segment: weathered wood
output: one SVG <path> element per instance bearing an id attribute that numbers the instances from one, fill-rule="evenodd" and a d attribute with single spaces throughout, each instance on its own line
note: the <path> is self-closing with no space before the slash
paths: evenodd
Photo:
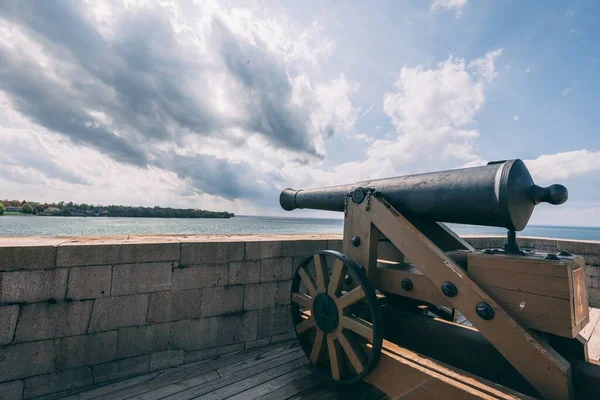
<path id="1" fill-rule="evenodd" d="M 452 305 L 434 284 L 414 266 L 410 264 L 394 264 L 379 260 L 376 271 L 372 276 L 372 283 L 374 287 L 383 292 L 401 295 L 402 296 L 435 304 L 452 307 Z M 401 286 L 401 281 L 405 278 L 411 279 L 414 288 L 410 291 L 404 290 Z"/>
<path id="2" fill-rule="evenodd" d="M 300 368 L 263 383 L 229 398 L 231 400 L 238 400 L 257 399 L 294 381 L 300 378 L 306 377 L 311 374 L 311 370 L 305 367 L 304 368 Z"/>
<path id="3" fill-rule="evenodd" d="M 327 262 L 325 254 L 318 254 L 313 257 L 317 279 L 317 288 L 319 293 L 325 293 L 328 287 L 329 281 L 329 272 L 327 266 Z"/>
<path id="4" fill-rule="evenodd" d="M 344 238 L 343 244 L 344 254 L 352 259 L 365 268 L 368 277 L 371 281 L 376 270 L 378 243 L 381 234 L 377 229 L 370 221 L 369 216 L 359 210 L 355 207 L 350 206 L 353 202 L 349 200 L 346 215 L 344 222 Z M 356 248 L 352 243 L 352 238 L 356 236 L 360 239 L 360 245 Z M 365 205 L 366 201 L 362 203 Z"/>
<path id="5" fill-rule="evenodd" d="M 365 220 L 368 225 L 372 223 L 439 288 L 446 281 L 454 283 L 458 290 L 458 295 L 449 299 L 453 306 L 464 314 L 474 325 L 526 378 L 547 399 L 573 399 L 570 364 L 555 351 L 518 323 L 498 304 L 469 278 L 466 273 L 390 205 L 381 198 L 372 198 L 370 203 L 371 211 L 367 212 L 349 201 L 348 206 L 349 212 L 360 212 L 371 218 Z M 481 302 L 487 302 L 495 311 L 495 318 L 487 321 L 482 319 L 477 315 L 475 305 Z"/>
<path id="6" fill-rule="evenodd" d="M 338 259 L 334 263 L 333 270 L 330 282 L 328 288 L 328 294 L 332 297 L 336 296 L 341 289 L 343 282 L 343 278 L 346 268 L 342 261 Z"/>
<path id="7" fill-rule="evenodd" d="M 560 260 L 545 260 L 544 255 L 526 256 L 518 256 L 507 254 L 484 254 L 479 251 L 468 254 L 468 271 L 469 277 L 501 304 L 505 306 L 509 314 L 531 328 L 565 337 L 574 338 L 583 326 L 582 322 L 587 318 L 587 291 L 585 284 L 581 257 Z"/>
<path id="8" fill-rule="evenodd" d="M 298 378 L 292 381 L 288 384 L 283 386 L 276 390 L 272 390 L 266 394 L 256 399 L 257 400 L 282 400 L 289 399 L 293 396 L 297 395 L 323 382 L 323 379 L 321 379 L 315 375 L 311 374 L 304 377 Z"/>
<path id="9" fill-rule="evenodd" d="M 365 380 L 379 389 L 391 398 L 414 399 L 430 399 L 434 398 L 447 399 L 532 399 L 527 396 L 492 382 L 444 364 L 430 358 L 400 347 L 388 341 L 384 341 L 381 360 L 376 369 Z"/>

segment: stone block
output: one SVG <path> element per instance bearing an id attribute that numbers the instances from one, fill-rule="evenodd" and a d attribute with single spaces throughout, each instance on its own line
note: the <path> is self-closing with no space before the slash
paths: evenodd
<path id="1" fill-rule="evenodd" d="M 90 267 L 79 267 L 71 268 L 69 272 L 67 298 L 76 300 L 85 299 L 92 299 L 110 296 L 111 290 L 111 286 L 112 266 L 92 266 Z"/>
<path id="2" fill-rule="evenodd" d="M 162 291 L 171 289 L 172 267 L 171 262 L 159 262 L 155 263 L 126 264 L 113 266 L 112 286 L 111 293 L 113 296 Z"/>
<path id="3" fill-rule="evenodd" d="M 149 295 L 147 294 L 134 295 L 96 299 L 94 305 L 89 328 L 89 332 L 104 331 L 127 326 L 145 325 L 146 321 Z"/>
<path id="4" fill-rule="evenodd" d="M 566 251 L 573 254 L 578 255 L 584 256 L 589 255 L 596 255 L 600 254 L 600 243 L 598 242 L 585 241 L 575 240 L 565 240 L 561 239 L 557 241 L 557 247 L 559 251 Z"/>
<path id="5" fill-rule="evenodd" d="M 56 266 L 78 266 L 105 265 L 167 261 L 172 261 L 179 260 L 180 245 L 178 241 L 161 238 L 154 243 L 136 239 L 129 240 L 125 239 L 91 240 L 83 240 L 80 242 L 68 242 L 59 246 L 57 251 L 56 262 Z"/>
<path id="6" fill-rule="evenodd" d="M 258 310 L 258 317 L 257 338 L 261 339 L 282 334 L 293 330 L 290 306 L 280 306 L 278 307 L 266 308 Z"/>
<path id="7" fill-rule="evenodd" d="M 289 305 L 291 301 L 291 287 L 292 281 L 291 280 L 287 281 L 281 281 L 277 282 L 277 299 L 276 301 L 277 305 Z"/>
<path id="8" fill-rule="evenodd" d="M 274 344 L 283 342 L 291 340 L 296 340 L 296 337 L 295 332 L 289 332 L 287 333 L 286 333 L 274 336 L 271 339 L 271 344 Z"/>
<path id="9" fill-rule="evenodd" d="M 118 341 L 117 358 L 124 358 L 156 352 L 168 350 L 171 331 L 171 325 L 167 323 L 165 324 L 157 324 L 133 327 L 120 328 L 118 332 Z"/>
<path id="10" fill-rule="evenodd" d="M 186 351 L 198 350 L 217 346 L 218 326 L 218 316 L 211 318 L 205 318 L 199 319 L 178 321 L 173 324 L 171 338 L 171 347 L 175 349 L 183 349 Z"/>
<path id="11" fill-rule="evenodd" d="M 237 343 L 242 343 L 258 339 L 257 338 L 257 323 L 258 311 L 247 311 L 249 312 L 219 316 L 218 337 L 218 345 L 221 346 Z"/>
<path id="12" fill-rule="evenodd" d="M 182 290 L 202 288 L 224 286 L 228 284 L 228 266 L 224 264 L 223 265 L 205 266 L 195 266 L 183 268 L 177 268 L 173 270 L 173 290 L 177 291 Z"/>
<path id="13" fill-rule="evenodd" d="M 0 346 L 8 344 L 12 342 L 19 313 L 19 305 L 9 305 L 11 306 L 0 307 Z"/>
<path id="14" fill-rule="evenodd" d="M 27 304 L 22 306 L 21 313 L 16 329 L 15 342 L 21 342 L 56 338 L 68 336 L 80 335 L 86 333 L 92 307 L 92 301 L 78 301 L 74 302 L 61 302 L 56 304 L 42 303 Z"/>
<path id="15" fill-rule="evenodd" d="M 168 351 L 159 352 L 151 354 L 150 365 L 149 370 L 150 372 L 164 369 L 174 367 L 180 365 L 184 363 L 184 350 L 166 350 Z"/>
<path id="16" fill-rule="evenodd" d="M 233 262 L 229 264 L 229 285 L 236 285 L 256 283 L 260 283 L 260 276 L 261 270 L 259 261 L 248 261 L 244 262 Z"/>
<path id="17" fill-rule="evenodd" d="M 149 369 L 150 359 L 150 354 L 141 356 L 119 360 L 97 365 L 93 367 L 94 382 L 95 384 L 147 373 Z"/>
<path id="18" fill-rule="evenodd" d="M 244 310 L 253 310 L 275 306 L 277 297 L 277 282 L 270 282 L 272 283 L 252 284 L 246 285 L 244 289 L 244 302 L 243 304 Z"/>
<path id="19" fill-rule="evenodd" d="M 271 339 L 272 338 L 268 337 L 262 339 L 246 342 L 245 347 L 245 349 L 249 349 L 257 347 L 265 346 L 271 343 Z"/>
<path id="20" fill-rule="evenodd" d="M 224 287 L 219 287 L 203 289 L 202 296 L 202 316 L 205 317 L 213 316 L 222 314 L 233 313 L 242 311 L 244 296 L 244 286 L 226 286 Z"/>
<path id="21" fill-rule="evenodd" d="M 339 252 L 343 252 L 343 240 L 328 240 L 327 243 L 327 249 L 332 250 L 338 251 Z"/>
<path id="22" fill-rule="evenodd" d="M 270 282 L 284 280 L 290 280 L 292 277 L 292 257 L 286 257 L 282 258 L 265 259 L 261 260 L 261 282 Z"/>
<path id="23" fill-rule="evenodd" d="M 28 399 L 34 397 L 43 396 L 81 387 L 90 386 L 93 384 L 93 376 L 92 369 L 88 367 L 81 368 L 42 375 L 32 377 L 25 380 L 24 397 Z"/>
<path id="24" fill-rule="evenodd" d="M 22 380 L 15 381 L 3 383 L 0 383 L 0 394 L 2 394 L 2 397 L 0 397 L 3 400 L 22 400 L 23 396 L 23 388 L 24 384 Z"/>
<path id="25" fill-rule="evenodd" d="M 280 257 L 281 253 L 282 246 L 281 241 L 263 241 L 247 242 L 245 250 L 245 260 L 254 260 L 258 259 Z"/>
<path id="26" fill-rule="evenodd" d="M 71 337 L 55 340 L 56 359 L 55 364 L 58 371 L 108 362 L 117 358 L 117 331 L 111 331 Z"/>
<path id="27" fill-rule="evenodd" d="M 201 318 L 202 289 L 193 289 L 180 291 L 154 293 L 150 295 L 150 299 L 148 315 L 148 322 L 164 322 L 175 321 L 185 319 Z"/>
<path id="28" fill-rule="evenodd" d="M 56 246 L 65 240 L 61 239 L 45 238 L 3 238 L 0 248 L 0 271 L 5 271 L 21 269 L 39 269 L 52 268 L 55 266 Z"/>
<path id="29" fill-rule="evenodd" d="M 36 375 L 49 373 L 53 371 L 54 367 L 54 349 L 52 340 L 11 345 L 0 348 L 0 382 L 4 382 Z"/>
<path id="30" fill-rule="evenodd" d="M 2 303 L 29 303 L 45 301 L 52 299 L 57 300 L 61 300 L 65 298 L 67 283 L 67 277 L 68 273 L 67 269 L 53 269 L 49 270 L 22 271 L 10 272 L 6 272 L 2 274 Z"/>
<path id="31" fill-rule="evenodd" d="M 235 352 L 240 351 L 244 349 L 244 343 L 239 343 L 235 344 L 223 346 L 200 350 L 188 352 L 185 353 L 185 364 L 189 363 L 194 362 L 205 360 L 211 358 L 217 357 L 221 355 L 228 354 Z"/>
<path id="32" fill-rule="evenodd" d="M 233 261 L 240 261 L 244 259 L 245 242 L 183 242 L 181 245 L 181 257 L 180 262 L 184 265 L 219 263 L 225 263 Z"/>
<path id="33" fill-rule="evenodd" d="M 283 240 L 282 243 L 282 256 L 299 256 L 306 257 L 310 253 L 317 250 L 323 250 L 328 248 L 327 240 Z"/>

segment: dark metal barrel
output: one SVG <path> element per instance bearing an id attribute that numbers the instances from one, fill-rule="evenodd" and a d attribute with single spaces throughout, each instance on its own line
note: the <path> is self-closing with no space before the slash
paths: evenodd
<path id="1" fill-rule="evenodd" d="M 416 217 L 441 222 L 501 227 L 519 231 L 525 228 L 536 205 L 542 202 L 561 204 L 567 200 L 568 194 L 567 189 L 561 185 L 552 185 L 545 188 L 535 185 L 531 176 L 524 163 L 520 159 L 507 161 L 491 162 L 483 166 L 373 180 L 350 184 L 317 189 L 301 190 L 285 189 L 280 196 L 280 203 L 283 209 L 288 210 L 300 208 L 335 211 L 343 211 L 347 195 L 356 189 L 367 188 L 376 190 L 387 201 L 408 218 Z"/>

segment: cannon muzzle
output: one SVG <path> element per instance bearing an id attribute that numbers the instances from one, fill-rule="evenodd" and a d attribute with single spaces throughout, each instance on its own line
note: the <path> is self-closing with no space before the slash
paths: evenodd
<path id="1" fill-rule="evenodd" d="M 282 208 L 289 211 L 299 208 L 334 211 L 344 211 L 346 197 L 357 189 L 368 188 L 376 190 L 387 201 L 406 217 L 453 223 L 501 227 L 518 231 L 524 229 L 531 216 L 535 205 L 544 202 L 557 205 L 565 202 L 569 196 L 565 186 L 556 184 L 545 188 L 535 185 L 531 176 L 524 163 L 518 159 L 505 161 L 491 162 L 483 166 L 388 178 L 317 189 L 302 190 L 286 189 L 280 194 L 280 204 Z"/>

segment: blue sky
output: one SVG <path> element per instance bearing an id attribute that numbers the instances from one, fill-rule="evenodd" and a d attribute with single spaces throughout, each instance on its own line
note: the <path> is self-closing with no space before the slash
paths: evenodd
<path id="1" fill-rule="evenodd" d="M 600 64 L 600 5 L 592 1 L 552 1 L 540 2 L 449 0 L 413 1 L 176 1 L 134 0 L 126 8 L 121 1 L 85 2 L 57 0 L 36 8 L 16 0 L 6 0 L 0 7 L 0 134 L 5 139 L 0 160 L 0 197 L 50 201 L 69 200 L 85 202 L 193 207 L 233 211 L 237 213 L 281 215 L 277 195 L 283 187 L 316 187 L 402 174 L 479 165 L 491 160 L 522 158 L 539 184 L 564 183 L 570 190 L 570 200 L 561 207 L 539 206 L 531 222 L 542 224 L 600 226 L 600 79 L 597 74 Z M 294 216 L 333 215 L 303 211 Z"/>

